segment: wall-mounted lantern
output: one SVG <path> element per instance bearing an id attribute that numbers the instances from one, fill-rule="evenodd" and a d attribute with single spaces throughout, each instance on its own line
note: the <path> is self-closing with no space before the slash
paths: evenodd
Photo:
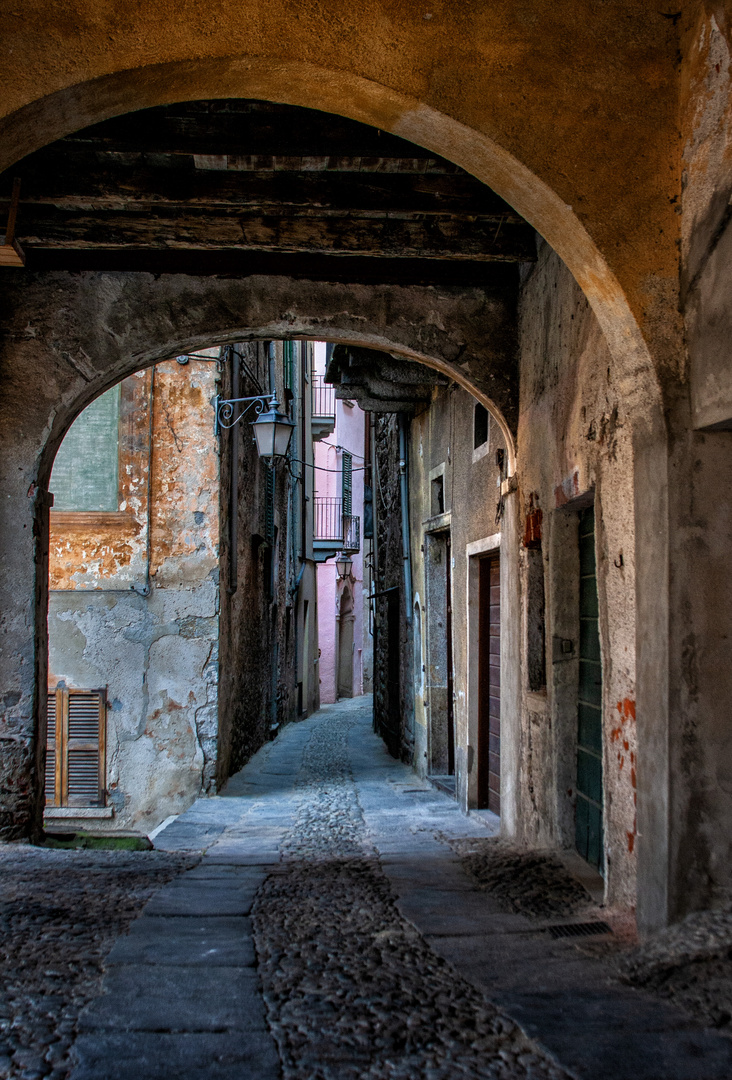
<path id="1" fill-rule="evenodd" d="M 346 554 L 340 554 L 336 560 L 336 568 L 339 579 L 345 579 L 350 577 L 352 568 L 352 561 Z"/>
<path id="2" fill-rule="evenodd" d="M 281 413 L 276 398 L 272 397 L 268 411 L 261 411 L 253 423 L 254 433 L 260 458 L 270 458 L 285 457 L 288 450 L 294 424 L 285 414 Z"/>
<path id="3" fill-rule="evenodd" d="M 265 459 L 273 459 L 286 456 L 289 446 L 294 425 L 293 421 L 280 411 L 275 395 L 257 395 L 257 396 L 229 399 L 216 399 L 216 428 L 231 429 L 243 418 L 250 408 L 255 407 L 258 414 L 256 419 L 252 424 L 259 457 Z"/>

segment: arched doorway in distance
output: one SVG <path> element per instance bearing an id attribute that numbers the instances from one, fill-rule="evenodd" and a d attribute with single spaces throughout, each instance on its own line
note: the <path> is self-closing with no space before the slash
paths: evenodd
<path id="1" fill-rule="evenodd" d="M 347 586 L 341 595 L 340 606 L 338 646 L 338 698 L 344 698 L 353 697 L 354 614 L 352 593 Z"/>

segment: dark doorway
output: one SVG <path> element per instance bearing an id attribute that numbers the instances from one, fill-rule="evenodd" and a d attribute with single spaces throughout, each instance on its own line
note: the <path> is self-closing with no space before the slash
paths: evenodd
<path id="1" fill-rule="evenodd" d="M 353 698 L 353 665 L 354 643 L 354 622 L 353 599 L 350 591 L 346 588 L 341 595 L 338 641 L 338 670 L 337 693 L 339 698 Z"/>
<path id="2" fill-rule="evenodd" d="M 599 615 L 596 573 L 594 508 L 582 510 L 579 516 L 580 586 L 579 592 L 580 628 L 578 704 L 577 790 L 576 813 L 576 846 L 579 853 L 586 861 L 603 872 L 603 777 L 602 754 L 602 672 L 599 630 Z"/>
<path id="3" fill-rule="evenodd" d="M 428 702 L 429 732 L 429 774 L 438 785 L 454 794 L 455 788 L 454 680 L 452 648 L 451 553 L 451 537 L 448 530 L 425 535 L 427 603 L 427 634 L 426 695 Z"/>
<path id="4" fill-rule="evenodd" d="M 478 673 L 479 689 L 478 712 L 478 808 L 487 808 L 500 815 L 500 559 L 498 553 L 479 560 L 479 610 Z"/>
<path id="5" fill-rule="evenodd" d="M 453 776 L 455 772 L 454 690 L 453 652 L 452 645 L 452 616 L 451 565 L 452 561 L 451 550 L 451 537 L 448 532 L 445 539 L 446 555 L 445 578 L 446 637 L 447 693 L 446 711 L 447 719 L 447 755 L 448 775 Z"/>

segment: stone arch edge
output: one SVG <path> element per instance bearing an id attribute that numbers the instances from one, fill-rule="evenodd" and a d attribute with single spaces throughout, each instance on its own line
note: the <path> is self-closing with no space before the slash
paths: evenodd
<path id="1" fill-rule="evenodd" d="M 233 56 L 175 61 L 126 70 L 70 86 L 27 105 L 0 121 L 0 171 L 42 146 L 82 128 L 125 113 L 176 102 L 225 97 L 249 97 L 337 114 L 398 135 L 450 160 L 492 188 L 537 230 L 566 263 L 594 310 L 616 363 L 633 376 L 627 383 L 628 395 L 644 405 L 640 415 L 648 412 L 649 401 L 660 404 L 660 391 L 648 347 L 620 284 L 572 207 L 563 202 L 551 187 L 490 136 L 385 85 L 347 72 L 302 61 L 288 61 L 256 56 Z"/>

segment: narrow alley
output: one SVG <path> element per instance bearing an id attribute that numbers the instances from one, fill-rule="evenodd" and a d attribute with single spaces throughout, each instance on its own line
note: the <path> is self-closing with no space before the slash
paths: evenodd
<path id="1" fill-rule="evenodd" d="M 732 0 L 551 0 L 431 3 L 408 0 L 185 0 L 78 0 L 72 5 L 33 0 L 3 7 L 0 112 L 0 1080 L 565 1080 L 731 1080 L 732 1038 Z"/>
<path id="2" fill-rule="evenodd" d="M 578 947 L 575 938 L 554 938 L 547 928 L 603 917 L 577 880 L 549 859 L 533 889 L 524 854 L 500 848 L 501 882 L 520 881 L 514 895 L 482 889 L 475 854 L 496 849 L 497 820 L 487 811 L 464 817 L 455 803 L 389 756 L 371 728 L 370 698 L 362 697 L 332 705 L 289 727 L 234 776 L 220 796 L 200 800 L 155 837 L 156 851 L 122 855 L 115 874 L 118 884 L 136 859 L 138 879 L 146 875 L 149 899 L 137 918 L 109 938 L 101 985 L 94 981 L 64 1009 L 64 1056 L 53 1052 L 58 1036 L 40 1013 L 12 1063 L 7 1046 L 3 1076 L 65 1076 L 70 1063 L 72 1080 L 209 1080 L 308 1080 L 502 1078 L 728 1078 L 732 1067 L 732 1041 L 693 1025 L 688 1016 L 621 983 L 612 964 Z M 103 864 L 112 853 L 25 851 L 45 861 L 75 863 L 77 886 L 90 874 L 107 890 Z M 48 970 L 32 1001 L 54 1008 L 47 984 L 65 974 Z M 70 968 L 79 960 L 78 939 L 71 935 Z M 108 899 L 125 907 L 120 893 Z"/>

